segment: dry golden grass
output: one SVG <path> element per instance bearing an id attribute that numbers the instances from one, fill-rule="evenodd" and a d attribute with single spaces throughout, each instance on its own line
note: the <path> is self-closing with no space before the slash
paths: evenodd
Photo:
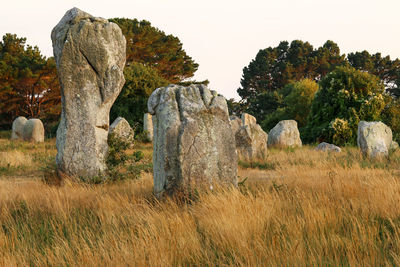
<path id="1" fill-rule="evenodd" d="M 25 166 L 31 166 L 33 162 L 31 156 L 31 155 L 22 152 L 17 150 L 12 150 L 14 151 L 0 152 L 0 167 L 6 167 L 10 166 L 14 167 Z"/>
<path id="2" fill-rule="evenodd" d="M 158 201 L 152 195 L 152 175 L 145 172 L 140 179 L 111 184 L 89 185 L 71 183 L 61 187 L 48 186 L 37 179 L 16 179 L 4 176 L 0 180 L 0 265 L 9 266 L 18 265 L 141 266 L 180 266 L 187 265 L 208 266 L 307 265 L 330 265 L 363 266 L 400 265 L 400 161 L 399 152 L 380 162 L 375 162 L 363 159 L 356 148 L 345 148 L 342 154 L 320 153 L 307 147 L 297 150 L 271 150 L 267 162 L 258 164 L 266 170 L 239 168 L 240 179 L 249 178 L 238 188 L 218 189 L 213 192 L 204 192 L 192 201 L 184 203 L 169 199 Z"/>

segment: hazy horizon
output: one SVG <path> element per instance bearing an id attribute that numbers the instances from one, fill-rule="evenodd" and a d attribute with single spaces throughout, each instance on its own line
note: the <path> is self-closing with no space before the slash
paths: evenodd
<path id="1" fill-rule="evenodd" d="M 238 1 L 210 1 L 194 2 L 179 0 L 161 1 L 163 0 L 140 1 L 116 0 L 112 2 L 106 1 L 59 1 L 55 3 L 49 0 L 27 1 L 16 0 L 16 1 L 4 3 L 0 13 L 0 34 L 11 33 L 27 38 L 27 44 L 39 47 L 44 56 L 53 56 L 50 35 L 51 31 L 69 8 L 77 7 L 95 16 L 107 18 L 122 17 L 150 21 L 152 25 L 167 33 L 179 37 L 186 52 L 200 65 L 194 77 L 197 80 L 209 79 L 211 89 L 216 90 L 227 98 L 233 97 L 239 99 L 236 90 L 240 85 L 242 70 L 256 55 L 259 50 L 270 46 L 275 47 L 282 41 L 291 41 L 297 39 L 310 42 L 314 47 L 319 47 L 328 40 L 332 40 L 338 44 L 342 53 L 347 53 L 366 50 L 371 53 L 381 52 L 383 56 L 389 55 L 392 59 L 400 56 L 400 50 L 396 48 L 400 42 L 399 30 L 400 22 L 396 16 L 400 6 L 400 1 L 384 0 L 379 2 L 368 0 L 364 1 L 358 0 L 349 1 L 339 0 L 334 3 L 314 0 L 294 1 L 271 1 L 251 0 L 246 2 Z"/>

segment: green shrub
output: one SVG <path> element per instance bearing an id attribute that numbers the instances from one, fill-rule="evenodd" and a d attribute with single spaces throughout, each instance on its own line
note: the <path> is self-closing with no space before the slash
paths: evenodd
<path id="1" fill-rule="evenodd" d="M 144 157 L 143 152 L 134 150 L 132 154 L 128 154 L 128 150 L 133 144 L 118 137 L 113 134 L 108 137 L 109 151 L 106 163 L 107 163 L 109 180 L 112 181 L 117 181 L 129 179 L 135 179 L 139 178 L 141 171 L 148 171 L 153 167 L 146 164 L 142 164 L 141 161 Z"/>
<path id="2" fill-rule="evenodd" d="M 382 121 L 390 127 L 393 133 L 393 139 L 398 142 L 400 142 L 400 99 L 391 99 L 391 100 L 385 107 L 381 115 L 382 119 Z"/>
<path id="3" fill-rule="evenodd" d="M 380 120 L 381 113 L 390 97 L 384 94 L 384 86 L 378 77 L 365 72 L 360 71 L 350 67 L 337 67 L 334 71 L 325 76 L 319 83 L 320 88 L 316 94 L 311 106 L 311 110 L 307 120 L 307 125 L 304 131 L 303 140 L 307 142 L 324 141 L 339 144 L 347 143 L 352 144 L 356 144 L 357 130 L 358 124 L 361 120 L 372 121 Z"/>
<path id="4" fill-rule="evenodd" d="M 277 92 L 278 96 L 274 97 L 279 101 L 281 107 L 278 108 L 270 114 L 266 115 L 264 119 L 261 124 L 264 130 L 268 131 L 274 127 L 279 121 L 284 120 L 292 119 L 297 121 L 299 128 L 304 127 L 307 121 L 307 117 L 310 111 L 312 102 L 316 93 L 318 89 L 318 85 L 315 81 L 308 79 L 304 79 L 297 82 L 292 82 L 287 85 Z"/>
<path id="5" fill-rule="evenodd" d="M 352 139 L 353 132 L 347 120 L 336 118 L 335 120 L 331 122 L 332 136 L 333 143 L 340 145 L 345 145 L 347 141 Z"/>
<path id="6" fill-rule="evenodd" d="M 148 98 L 155 89 L 168 85 L 168 81 L 161 77 L 156 70 L 151 67 L 138 63 L 133 63 L 129 66 L 125 67 L 124 71 L 124 75 L 126 82 L 120 94 L 112 107 L 110 114 L 110 121 L 114 120 L 119 116 L 124 117 L 136 131 L 136 133 L 140 133 L 142 131 L 143 119 L 144 114 L 147 110 L 147 102 Z"/>

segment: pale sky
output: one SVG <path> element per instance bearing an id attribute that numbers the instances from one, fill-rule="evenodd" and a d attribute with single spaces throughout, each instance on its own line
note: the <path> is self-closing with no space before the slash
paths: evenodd
<path id="1" fill-rule="evenodd" d="M 14 33 L 21 37 L 26 37 L 28 44 L 37 46 L 45 56 L 53 56 L 50 35 L 51 31 L 69 8 L 77 7 L 92 15 L 107 18 L 119 17 L 143 19 L 150 21 L 156 27 L 167 33 L 179 37 L 187 54 L 200 64 L 194 78 L 198 80 L 209 79 L 211 88 L 226 97 L 240 99 L 235 90 L 240 86 L 242 70 L 256 55 L 259 50 L 270 46 L 274 47 L 284 40 L 291 41 L 297 39 L 310 42 L 314 47 L 320 47 L 328 38 L 338 44 L 342 53 L 366 50 L 372 53 L 381 52 L 383 56 L 389 55 L 393 58 L 400 57 L 400 0 L 263 0 L 249 0 L 245 1 L 227 0 L 115 0 L 111 1 L 93 0 L 12 0 L 2 0 L 0 12 L 0 35 L 7 33 Z"/>

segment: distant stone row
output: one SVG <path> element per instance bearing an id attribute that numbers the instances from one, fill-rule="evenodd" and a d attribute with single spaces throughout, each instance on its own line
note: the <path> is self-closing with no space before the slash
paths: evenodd
<path id="1" fill-rule="evenodd" d="M 148 112 L 144 118 L 144 128 L 153 144 L 153 162 L 154 192 L 158 196 L 196 187 L 212 188 L 217 184 L 237 185 L 238 158 L 245 160 L 265 159 L 268 146 L 285 147 L 302 146 L 296 121 L 291 120 L 281 121 L 267 135 L 256 122 L 255 118 L 247 114 L 243 114 L 241 119 L 234 117 L 230 119 L 225 98 L 203 85 L 194 85 L 188 86 L 170 85 L 154 90 L 148 101 Z M 70 9 L 52 31 L 53 50 L 61 85 L 62 105 L 61 119 L 57 132 L 57 152 L 56 160 L 58 171 L 69 176 L 80 176 L 89 179 L 104 174 L 107 168 L 105 161 L 108 151 L 107 139 L 110 132 L 133 139 L 133 132 L 129 125 L 123 118 L 118 118 L 109 128 L 109 110 L 120 92 L 124 83 L 123 69 L 125 64 L 126 39 L 117 25 L 101 18 L 94 17 L 76 8 Z M 373 156 L 386 152 L 393 143 L 390 129 L 384 129 L 385 137 L 375 124 L 362 123 L 359 126 L 359 145 L 364 153 Z M 320 149 L 328 149 L 331 145 L 327 144 Z"/>
<path id="2" fill-rule="evenodd" d="M 44 128 L 43 124 L 40 119 L 31 119 L 27 120 L 25 117 L 21 116 L 15 119 L 12 125 L 12 130 L 11 139 L 14 140 L 22 140 L 32 142 L 43 142 L 44 140 Z"/>

